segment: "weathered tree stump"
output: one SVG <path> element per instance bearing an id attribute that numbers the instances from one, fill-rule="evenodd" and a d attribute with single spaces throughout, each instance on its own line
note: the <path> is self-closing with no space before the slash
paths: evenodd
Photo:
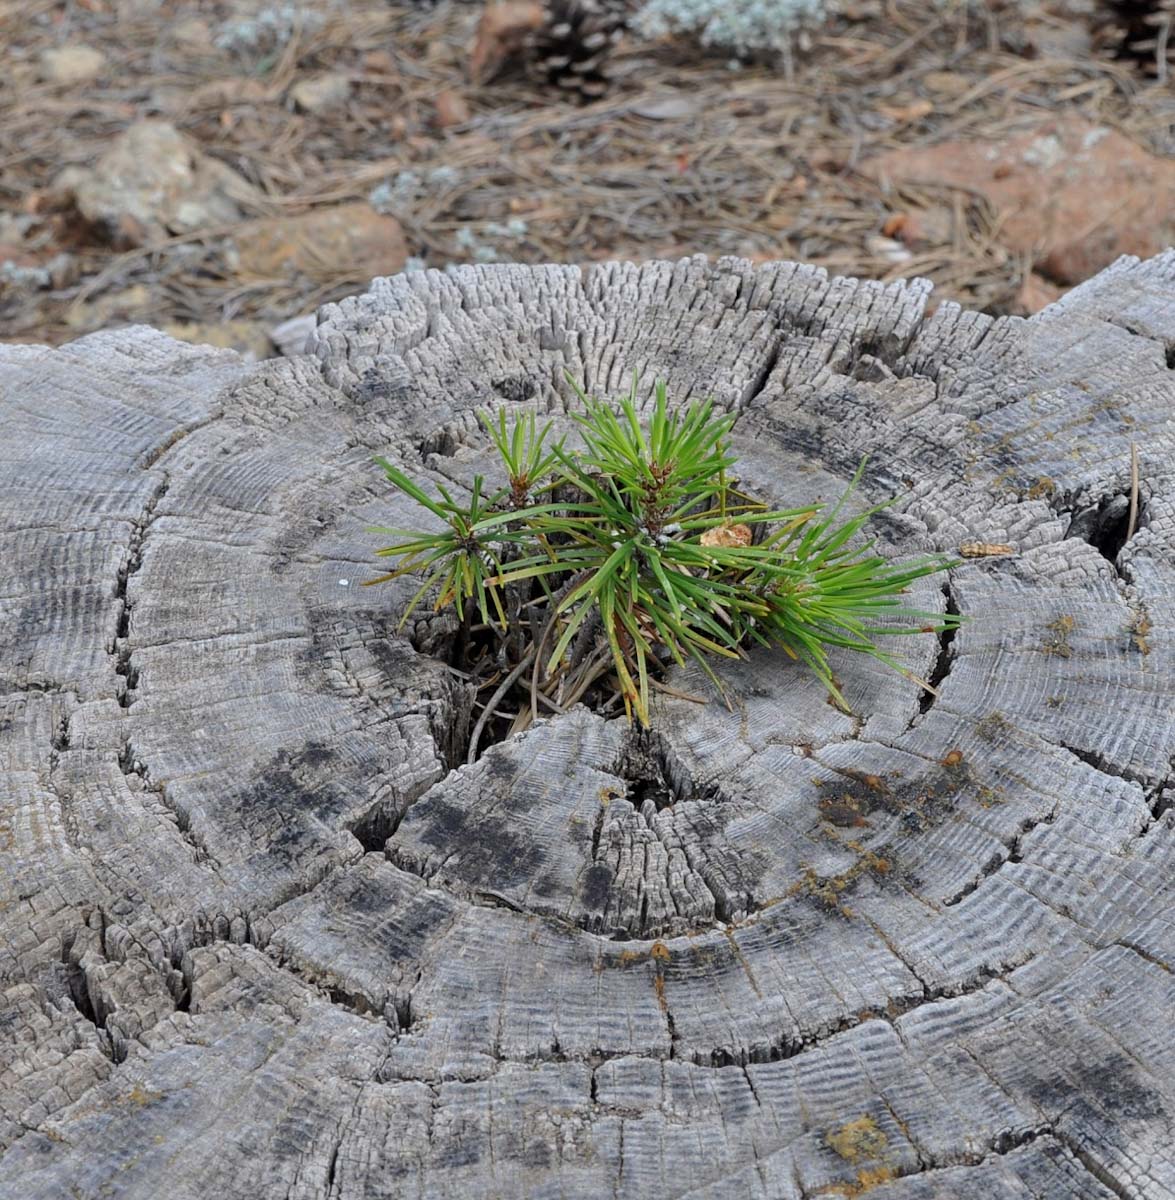
<path id="1" fill-rule="evenodd" d="M 80 1198 L 674 1197 L 1153 1198 L 1175 1196 L 1173 774 L 1175 727 L 1175 252 L 1142 264 L 1127 258 L 1030 322 L 926 307 L 929 285 L 859 283 L 790 264 L 691 261 L 591 268 L 492 266 L 377 280 L 369 294 L 323 309 L 312 356 L 245 366 L 231 353 L 179 344 L 145 328 L 91 336 L 61 349 L 0 346 L 0 499 L 4 571 L 0 605 L 0 1189 L 5 1200 Z M 389 453 L 424 475 L 465 481 L 486 453 L 474 412 L 501 404 L 564 413 L 566 368 L 599 394 L 623 387 L 634 367 L 681 399 L 708 394 L 735 410 L 746 485 L 779 505 L 836 495 L 867 453 L 864 499 L 900 498 L 875 527 L 896 554 L 1001 542 L 1015 553 L 970 559 L 915 599 L 971 618 L 954 637 L 905 640 L 908 666 L 939 681 L 938 699 L 866 659 L 837 658 L 850 716 L 781 653 L 728 669 L 736 708 L 660 697 L 651 738 L 578 708 L 460 767 L 472 697 L 442 660 L 452 630 L 438 617 L 395 635 L 402 592 L 356 586 L 373 573 L 371 526 L 409 516 L 371 459 Z M 1132 443 L 1139 455 L 1138 528 L 1128 539 Z"/>

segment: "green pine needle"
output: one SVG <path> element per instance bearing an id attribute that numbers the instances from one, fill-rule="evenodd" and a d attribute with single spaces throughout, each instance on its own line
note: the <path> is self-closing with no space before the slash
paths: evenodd
<path id="1" fill-rule="evenodd" d="M 377 459 L 392 484 L 441 523 L 434 531 L 387 529 L 398 541 L 376 552 L 400 564 L 371 584 L 416 574 L 424 579 L 403 613 L 401 627 L 431 591 L 437 611 L 452 605 L 468 626 L 475 612 L 485 628 L 497 630 L 508 667 L 535 656 L 529 714 L 536 712 L 538 699 L 558 710 L 558 696 L 581 695 L 591 683 L 619 695 L 630 718 L 648 725 L 650 686 L 668 664 L 695 661 L 726 697 L 710 659 L 744 657 L 749 647 L 777 645 L 811 669 L 841 706 L 846 707 L 827 658 L 830 646 L 866 653 L 898 671 L 903 669 L 876 641 L 880 637 L 940 632 L 957 626 L 958 616 L 908 609 L 901 598 L 915 582 L 956 564 L 937 554 L 895 564 L 860 539 L 877 507 L 841 521 L 840 514 L 862 475 L 863 464 L 836 505 L 771 511 L 733 487 L 730 472 L 736 461 L 728 442 L 735 416 L 716 414 L 709 400 L 671 411 L 664 383 L 658 382 L 648 423 L 640 419 L 636 377 L 616 408 L 590 397 L 571 379 L 584 411 L 574 417 L 583 447 L 571 450 L 531 413 L 510 423 L 504 410 L 481 418 L 505 471 L 506 486 L 488 492 L 482 476 L 473 477 L 467 498 L 457 499 L 440 484 L 438 500 L 393 464 Z M 529 717 L 524 704 L 514 724 L 521 728 Z M 877 625 L 878 618 L 897 616 L 902 623 Z"/>

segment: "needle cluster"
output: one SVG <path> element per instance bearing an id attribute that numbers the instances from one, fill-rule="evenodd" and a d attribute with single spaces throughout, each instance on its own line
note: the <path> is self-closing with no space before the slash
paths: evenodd
<path id="1" fill-rule="evenodd" d="M 371 583 L 417 574 L 422 581 L 403 613 L 404 622 L 430 593 L 437 610 L 453 605 L 462 619 L 461 645 L 481 648 L 478 659 L 461 664 L 492 694 L 482 705 L 469 756 L 490 719 L 513 721 L 506 733 L 527 727 L 541 708 L 561 712 L 587 695 L 605 712 L 622 704 L 630 720 L 650 723 L 650 689 L 672 690 L 663 682 L 667 669 L 695 661 L 726 699 L 715 663 L 747 656 L 754 646 L 778 646 L 811 669 L 844 707 L 827 655 L 831 647 L 860 651 L 902 671 L 878 642 L 881 637 L 940 632 L 957 624 L 957 616 L 908 609 L 901 598 L 913 582 L 952 565 L 938 555 L 897 563 L 882 557 L 859 536 L 876 508 L 842 519 L 842 510 L 861 473 L 836 505 L 772 510 L 737 489 L 729 440 L 734 416 L 716 413 L 708 400 L 674 412 L 659 382 L 649 423 L 640 420 L 635 381 L 615 408 L 576 389 L 584 411 L 574 417 L 581 445 L 571 450 L 532 414 L 509 425 L 505 412 L 481 418 L 505 468 L 506 484 L 490 489 L 479 474 L 461 498 L 439 483 L 435 498 L 395 465 L 379 460 L 391 483 L 436 518 L 436 528 L 378 530 L 398 539 L 378 554 L 397 560 L 396 568 Z M 514 690 L 517 709 L 503 717 L 498 708 Z M 900 622 L 876 623 L 897 613 Z"/>

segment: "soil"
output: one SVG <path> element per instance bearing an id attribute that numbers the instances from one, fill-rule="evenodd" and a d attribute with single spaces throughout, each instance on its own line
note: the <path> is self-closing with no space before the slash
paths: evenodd
<path id="1" fill-rule="evenodd" d="M 149 238 L 82 219 L 58 184 L 65 167 L 91 167 L 117 134 L 144 118 L 173 124 L 201 152 L 245 178 L 257 203 L 240 221 L 285 219 L 353 203 L 368 204 L 401 223 L 410 268 L 496 260 L 582 262 L 703 254 L 798 259 L 860 277 L 929 276 L 944 298 L 996 313 L 1023 311 L 1059 293 L 1032 273 L 1033 256 L 1006 243 L 1002 215 L 982 193 L 955 185 L 888 186 L 861 168 L 872 157 L 902 148 L 971 139 L 1000 141 L 1064 115 L 1116 130 L 1153 155 L 1175 157 L 1175 93 L 1146 64 L 1098 51 L 1096 0 L 979 4 L 962 0 L 845 0 L 840 15 L 797 46 L 790 74 L 779 63 L 737 64 L 676 38 L 655 44 L 628 35 L 610 60 L 611 87 L 601 99 L 583 105 L 518 73 L 476 87 L 469 82 L 469 49 L 482 6 L 448 1 L 434 7 L 369 1 L 312 5 L 125 0 L 30 0 L 0 7 L 0 338 L 56 344 L 101 327 L 143 320 L 198 341 L 220 326 L 225 340 L 266 354 L 270 327 L 365 286 L 372 271 L 367 256 L 286 255 L 269 274 L 243 264 L 232 221 Z"/>

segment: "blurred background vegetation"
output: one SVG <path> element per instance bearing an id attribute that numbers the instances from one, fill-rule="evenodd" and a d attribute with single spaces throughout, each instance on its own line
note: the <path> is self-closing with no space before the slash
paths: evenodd
<path id="1" fill-rule="evenodd" d="M 996 313 L 1033 313 L 1123 253 L 1150 254 L 1175 240 L 1175 33 L 1171 0 L 839 0 L 510 0 L 507 4 L 228 0 L 29 0 L 0 7 L 0 339 L 57 343 L 96 329 L 144 320 L 186 339 L 233 346 L 257 357 L 298 350 L 315 306 L 363 287 L 373 275 L 460 263 L 639 259 L 693 254 L 798 259 L 859 277 L 929 276 L 938 296 Z"/>

